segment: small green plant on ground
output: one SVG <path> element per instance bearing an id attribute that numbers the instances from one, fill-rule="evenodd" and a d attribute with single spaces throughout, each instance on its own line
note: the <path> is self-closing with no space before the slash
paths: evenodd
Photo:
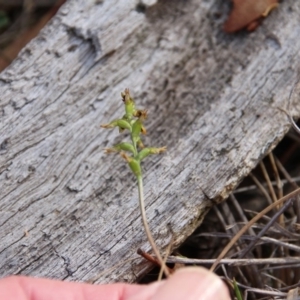
<path id="1" fill-rule="evenodd" d="M 142 174 L 141 161 L 151 154 L 158 154 L 166 151 L 166 147 L 157 148 L 151 147 L 144 147 L 141 138 L 141 134 L 146 134 L 146 130 L 143 124 L 144 121 L 147 117 L 147 111 L 136 109 L 134 101 L 130 94 L 129 89 L 125 89 L 121 94 L 122 99 L 125 106 L 125 114 L 122 118 L 114 120 L 107 124 L 100 126 L 104 128 L 111 128 L 118 127 L 120 132 L 127 130 L 130 132 L 131 142 L 123 142 L 112 147 L 105 149 L 106 153 L 113 153 L 115 152 L 120 153 L 128 164 L 131 170 L 137 179 L 139 196 L 139 203 L 143 225 L 149 242 L 167 277 L 169 273 L 151 234 L 147 220 L 145 210 L 143 187 L 143 179 Z"/>

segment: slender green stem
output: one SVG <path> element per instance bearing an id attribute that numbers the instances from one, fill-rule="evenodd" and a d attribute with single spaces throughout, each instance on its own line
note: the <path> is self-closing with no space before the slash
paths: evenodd
<path id="1" fill-rule="evenodd" d="M 131 136 L 132 144 L 134 148 L 134 152 L 133 155 L 135 159 L 138 153 L 137 146 L 135 141 L 133 137 L 132 138 L 132 134 Z"/>
<path id="2" fill-rule="evenodd" d="M 147 220 L 145 211 L 141 165 L 140 166 L 141 160 L 150 154 L 157 154 L 165 151 L 166 147 L 158 148 L 145 148 L 139 152 L 137 147 L 144 148 L 140 136 L 143 132 L 145 135 L 146 131 L 143 126 L 143 122 L 147 117 L 147 111 L 143 110 L 136 110 L 134 102 L 129 93 L 129 89 L 125 89 L 125 91 L 121 93 L 122 99 L 125 105 L 125 115 L 120 119 L 115 120 L 108 124 L 102 125 L 102 127 L 107 128 L 119 127 L 121 132 L 125 129 L 129 130 L 131 137 L 132 145 L 128 143 L 122 143 L 117 145 L 112 149 L 106 149 L 107 154 L 108 153 L 116 151 L 120 151 L 121 156 L 125 159 L 138 181 L 139 199 L 140 209 L 143 223 L 146 234 L 150 244 L 167 278 L 169 276 L 169 272 L 164 260 L 163 260 L 151 234 Z M 124 151 L 131 152 L 133 155 L 128 156 Z"/>
<path id="3" fill-rule="evenodd" d="M 138 153 L 138 150 L 136 141 L 133 135 L 132 131 L 131 130 L 130 135 L 131 139 L 134 150 L 133 156 L 135 159 Z"/>
<path id="4" fill-rule="evenodd" d="M 142 220 L 147 237 L 150 244 L 157 258 L 161 264 L 161 266 L 163 269 L 166 276 L 167 277 L 170 275 L 168 270 L 163 259 L 162 258 L 153 238 L 148 224 L 146 215 L 144 201 L 143 182 L 142 176 L 137 176 L 138 185 L 139 197 L 139 203 L 141 214 Z"/>

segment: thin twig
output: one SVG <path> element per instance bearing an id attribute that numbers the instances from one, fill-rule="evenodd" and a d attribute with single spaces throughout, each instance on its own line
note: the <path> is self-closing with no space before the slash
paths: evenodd
<path id="1" fill-rule="evenodd" d="M 261 272 L 262 275 L 266 277 L 270 278 L 274 281 L 278 283 L 276 284 L 279 286 L 287 286 L 286 282 L 270 274 L 265 272 Z M 268 267 L 267 270 L 269 270 Z"/>
<path id="2" fill-rule="evenodd" d="M 257 215 L 250 220 L 249 223 L 244 226 L 227 245 L 223 250 L 218 257 L 216 261 L 210 269 L 212 272 L 216 268 L 220 260 L 221 259 L 225 256 L 230 249 L 243 234 L 257 221 L 264 215 L 277 206 L 282 203 L 292 198 L 294 198 L 299 195 L 300 191 L 300 188 L 299 188 L 284 197 L 273 203 L 267 207 Z"/>
<path id="3" fill-rule="evenodd" d="M 255 183 L 261 191 L 266 198 L 269 204 L 271 205 L 273 203 L 272 200 L 267 191 L 264 187 L 255 176 L 251 173 L 250 172 L 249 176 Z"/>
<path id="4" fill-rule="evenodd" d="M 144 251 L 140 248 L 137 249 L 137 254 L 141 256 L 146 260 L 147 260 L 152 263 L 158 266 L 159 267 L 161 267 L 160 263 L 157 258 L 151 255 Z"/>
<path id="5" fill-rule="evenodd" d="M 245 266 L 254 264 L 257 265 L 262 265 L 269 264 L 273 265 L 280 264 L 293 264 L 300 263 L 300 257 L 297 257 L 293 256 L 295 257 L 275 258 L 277 257 L 271 258 L 262 258 L 258 259 L 254 258 L 239 258 L 233 259 L 227 258 L 219 260 L 219 264 L 224 264 L 231 266 Z M 178 263 L 190 265 L 192 264 L 197 265 L 203 265 L 216 263 L 217 259 L 194 259 L 182 257 L 174 256 L 169 256 L 167 260 L 167 263 Z"/>
<path id="6" fill-rule="evenodd" d="M 269 160 L 270 158 L 271 165 L 274 171 L 274 175 L 275 177 L 276 183 L 278 190 L 278 197 L 279 199 L 283 197 L 283 184 L 280 177 L 278 170 L 273 153 L 272 151 L 269 155 Z M 273 183 L 271 182 L 270 182 L 271 184 Z"/>
<path id="7" fill-rule="evenodd" d="M 163 269 L 163 267 L 161 267 L 158 278 L 158 280 L 159 282 L 162 278 L 163 273 L 165 268 L 170 272 L 168 273 L 172 274 L 172 270 L 171 272 L 170 269 L 166 266 L 166 262 L 168 257 L 171 252 L 172 247 L 174 240 L 174 236 L 172 236 L 172 238 L 166 250 L 165 256 L 163 260 L 163 265 L 164 267 Z M 174 273 L 174 270 L 173 271 Z"/>
<path id="8" fill-rule="evenodd" d="M 294 251 L 296 252 L 300 252 L 300 247 L 296 245 L 285 242 L 274 238 L 268 237 L 260 237 L 258 242 L 259 242 L 260 246 L 261 244 L 270 243 L 281 246 Z M 222 233 L 217 233 L 219 234 L 215 236 L 218 236 L 220 238 L 226 238 L 230 239 L 234 236 L 232 234 Z M 252 241 L 255 237 L 256 236 L 244 235 L 239 238 L 243 240 L 248 240 Z M 206 233 L 197 235 L 198 236 L 213 236 L 215 235 L 209 234 L 204 234 Z M 294 238 L 296 239 L 292 239 L 292 241 L 298 241 L 298 239 Z"/>
<path id="9" fill-rule="evenodd" d="M 278 168 L 284 176 L 286 178 L 285 182 L 289 182 L 293 187 L 293 188 L 297 189 L 299 187 L 296 182 L 299 181 L 300 181 L 300 177 L 292 178 L 286 170 L 278 158 L 275 157 L 275 161 L 278 167 Z"/>
<path id="10" fill-rule="evenodd" d="M 257 185 L 248 185 L 250 186 L 241 187 L 232 192 L 234 193 L 232 194 L 236 194 L 235 195 L 240 193 L 244 193 L 249 191 L 253 191 L 257 190 Z M 300 176 L 295 176 L 297 177 L 290 177 L 291 181 L 290 180 L 284 179 L 281 180 L 282 184 L 284 185 L 288 183 L 294 182 L 295 183 L 300 181 Z M 271 182 L 273 186 L 277 184 L 276 181 L 271 181 Z M 293 188 L 297 188 L 299 186 L 297 185 Z M 266 184 L 264 183 L 261 185 L 265 186 Z M 281 172 L 281 170 L 278 165 L 278 169 L 279 168 Z"/>
<path id="11" fill-rule="evenodd" d="M 281 296 L 286 297 L 287 293 L 285 293 L 277 291 L 270 291 L 254 288 L 250 288 L 245 291 L 246 295 L 249 292 L 256 293 L 264 295 L 275 296 Z M 270 299 L 269 297 L 268 299 Z M 246 299 L 246 296 L 245 297 Z"/>
<path id="12" fill-rule="evenodd" d="M 296 182 L 295 178 L 292 178 L 281 163 L 278 158 L 275 158 L 275 161 L 279 169 L 284 176 L 295 189 L 296 189 L 299 187 Z M 295 202 L 294 207 L 296 213 L 297 219 L 297 223 L 300 223 L 300 197 L 297 198 Z M 300 279 L 300 276 L 299 277 Z"/>
<path id="13" fill-rule="evenodd" d="M 270 178 L 263 161 L 262 160 L 259 164 L 261 168 L 262 172 L 264 176 L 268 186 L 269 192 L 271 195 L 273 202 L 277 201 L 277 198 L 273 187 L 271 183 Z"/>
<path id="14" fill-rule="evenodd" d="M 231 209 L 229 207 L 227 203 L 228 202 L 223 202 L 220 206 L 223 212 L 222 214 L 219 214 L 219 219 L 223 219 L 224 218 L 223 222 L 224 224 L 224 229 L 228 232 L 235 234 L 239 231 L 237 227 L 229 227 L 225 225 L 227 224 L 231 224 L 236 223 L 236 221 Z M 256 266 L 252 265 L 245 269 L 245 279 L 247 278 L 251 278 L 255 285 L 262 288 L 262 279 L 260 274 Z M 237 251 L 241 253 L 242 250 L 246 245 L 244 241 L 239 241 L 235 246 Z M 253 258 L 252 252 L 251 254 L 250 252 L 249 257 L 249 258 Z M 241 270 L 238 270 L 239 273 L 242 274 Z M 214 207 L 216 212 L 217 208 Z"/>
<path id="15" fill-rule="evenodd" d="M 238 213 L 243 222 L 246 223 L 248 222 L 248 220 L 243 211 L 240 205 L 239 204 L 239 203 L 234 195 L 234 194 L 229 195 L 230 199 Z M 249 228 L 249 234 L 253 236 L 255 236 L 256 235 L 253 229 L 251 228 Z"/>
<path id="16" fill-rule="evenodd" d="M 277 218 L 291 205 L 293 198 L 290 198 L 281 208 L 271 219 L 264 227 L 261 231 L 252 241 L 247 247 L 247 248 L 243 250 L 239 257 L 241 258 L 247 255 L 248 252 L 252 250 L 252 249 L 255 245 L 259 239 L 261 237 L 266 233 L 271 226 L 275 223 Z"/>
<path id="17" fill-rule="evenodd" d="M 271 270 L 282 269 L 286 268 L 287 269 L 291 269 L 293 268 L 296 272 L 300 266 L 300 263 L 296 263 L 295 262 L 288 264 L 284 265 L 272 266 L 271 267 L 269 266 L 266 267 L 266 270 L 271 271 Z"/>

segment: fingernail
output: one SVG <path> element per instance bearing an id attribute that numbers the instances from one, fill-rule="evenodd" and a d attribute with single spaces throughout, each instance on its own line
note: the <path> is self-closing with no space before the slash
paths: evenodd
<path id="1" fill-rule="evenodd" d="M 151 297 L 147 299 L 152 300 L 183 300 L 230 300 L 228 289 L 219 277 L 213 273 L 204 268 L 194 267 L 187 267 L 179 270 L 161 285 L 157 288 L 155 294 Z"/>
<path id="2" fill-rule="evenodd" d="M 186 295 L 185 300 L 220 300 L 230 300 L 229 292 L 226 286 L 219 276 L 208 270 L 204 268 L 196 267 L 181 268 L 177 273 L 180 281 L 185 282 L 186 288 L 185 287 Z M 188 295 L 189 288 L 190 291 Z"/>
<path id="3" fill-rule="evenodd" d="M 128 300 L 230 300 L 228 289 L 218 276 L 204 268 L 196 267 L 188 267 L 180 269 L 168 279 L 158 282 L 153 283 L 147 286 L 137 294 L 131 296 Z"/>

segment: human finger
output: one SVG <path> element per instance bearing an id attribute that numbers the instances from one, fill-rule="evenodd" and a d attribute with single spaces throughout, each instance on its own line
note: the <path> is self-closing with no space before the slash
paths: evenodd
<path id="1" fill-rule="evenodd" d="M 178 270 L 167 280 L 148 286 L 148 290 L 145 288 L 130 296 L 128 300 L 204 300 L 230 300 L 228 289 L 218 276 L 204 268 L 194 267 L 189 267 Z"/>
<path id="2" fill-rule="evenodd" d="M 0 299 L 29 300 L 105 300 L 125 300 L 145 287 L 144 286 L 119 283 L 115 284 L 99 285 L 95 285 L 54 280 L 37 278 L 33 278 L 21 276 L 12 276 L 0 280 Z"/>

